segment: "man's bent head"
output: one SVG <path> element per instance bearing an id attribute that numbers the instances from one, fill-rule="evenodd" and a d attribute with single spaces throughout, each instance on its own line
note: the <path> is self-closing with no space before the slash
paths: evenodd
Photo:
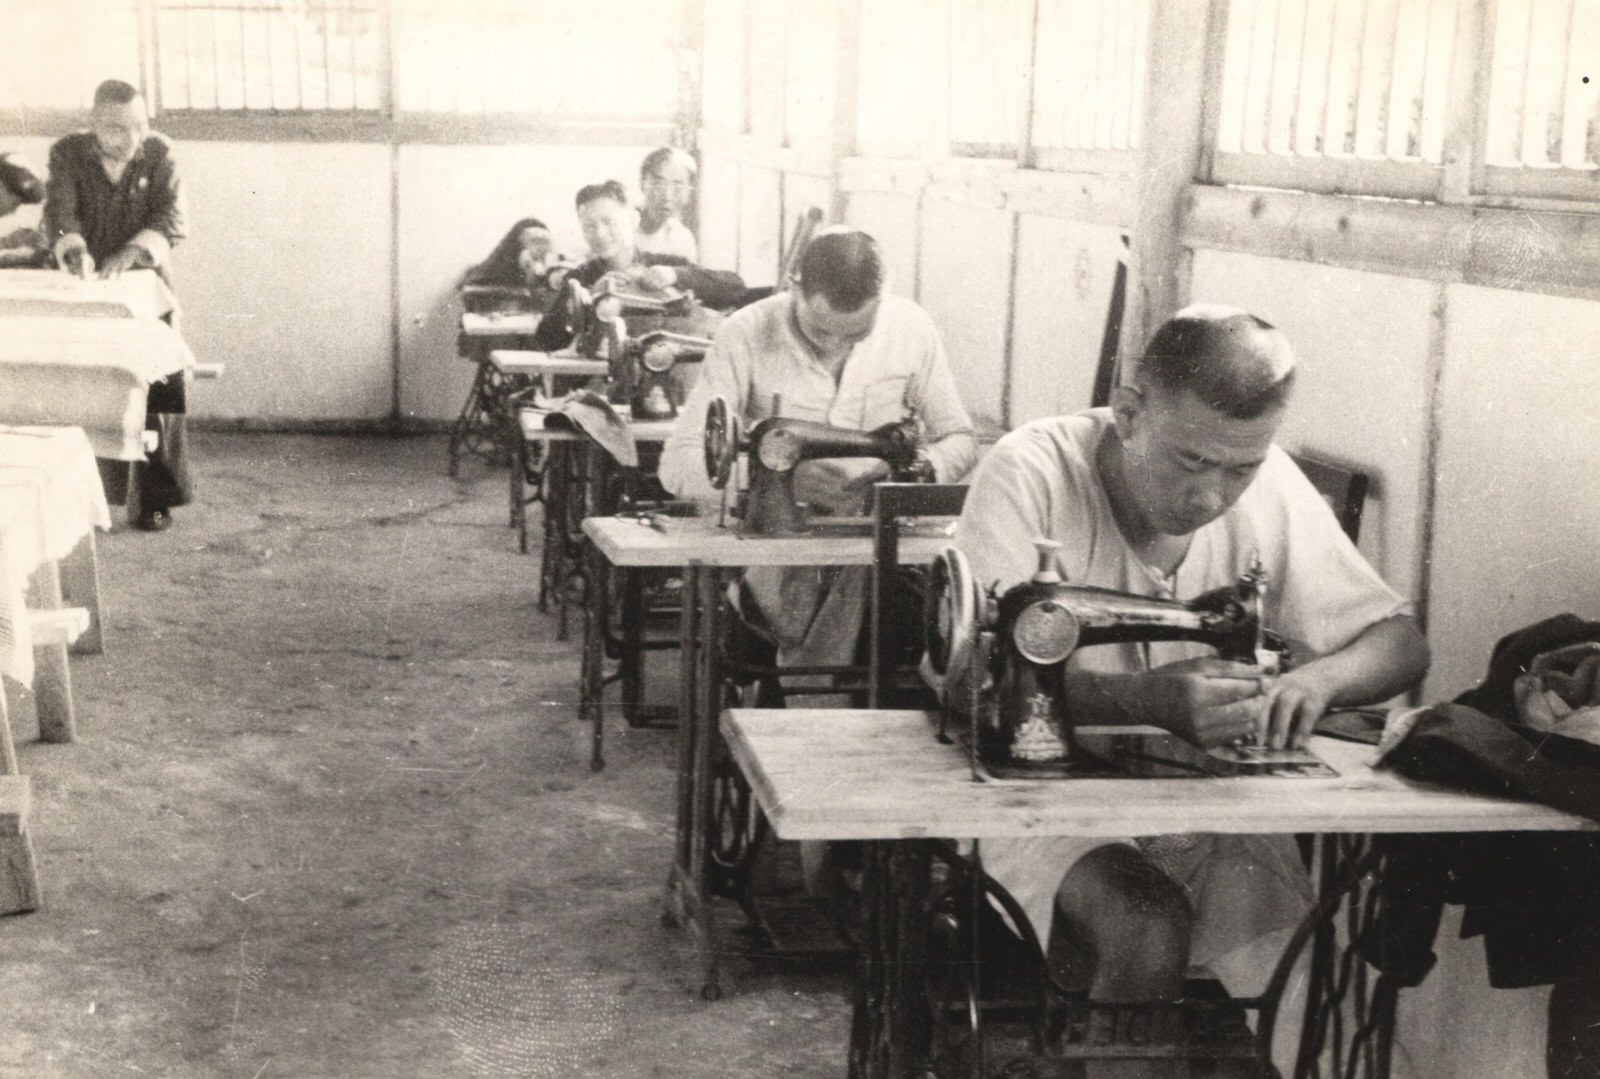
<path id="1" fill-rule="evenodd" d="M 1294 376 L 1294 357 L 1284 336 L 1270 324 L 1234 308 L 1195 305 L 1180 312 L 1157 329 L 1141 358 L 1133 383 L 1117 388 L 1111 401 L 1123 452 L 1121 473 L 1126 490 L 1144 525 L 1166 535 L 1186 535 L 1217 518 L 1239 499 L 1264 461 L 1283 416 Z"/>
<path id="2" fill-rule="evenodd" d="M 1295 375 L 1294 355 L 1284 335 L 1268 322 L 1241 310 L 1223 305 L 1205 304 L 1184 308 L 1161 325 L 1152 336 L 1136 368 L 1134 386 L 1147 392 L 1153 388 L 1191 392 L 1209 407 L 1235 419 L 1250 419 L 1282 408 L 1288 399 Z"/>
<path id="3" fill-rule="evenodd" d="M 110 161 L 121 163 L 130 162 L 149 133 L 148 117 L 144 98 L 134 86 L 120 80 L 106 80 L 96 89 L 91 116 L 91 127 L 102 155 Z"/>
<path id="4" fill-rule="evenodd" d="M 880 306 L 885 275 L 881 253 L 875 240 L 864 232 L 846 227 L 834 227 L 817 232 L 806 248 L 799 266 L 794 297 L 795 316 L 802 334 L 824 358 L 838 356 L 871 334 Z"/>

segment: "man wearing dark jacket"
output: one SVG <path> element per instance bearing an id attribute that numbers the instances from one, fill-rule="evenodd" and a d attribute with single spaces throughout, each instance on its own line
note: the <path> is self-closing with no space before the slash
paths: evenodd
<path id="1" fill-rule="evenodd" d="M 745 285 L 737 273 L 704 269 L 679 256 L 639 252 L 637 245 L 639 211 L 630 204 L 626 192 L 620 183 L 614 180 L 582 187 L 576 197 L 577 214 L 591 257 L 569 275 L 568 280 L 576 280 L 589 289 L 607 275 L 620 275 L 631 284 L 649 290 L 675 289 L 694 293 L 698 301 L 708 308 L 725 309 L 736 306 L 745 293 Z M 534 349 L 555 352 L 571 343 L 572 332 L 560 318 L 544 318 L 534 338 Z"/>
<path id="2" fill-rule="evenodd" d="M 170 283 L 169 251 L 186 233 L 183 196 L 170 141 L 149 129 L 145 100 L 133 85 L 110 79 L 96 88 L 90 130 L 67 136 L 52 146 L 43 225 L 56 261 L 65 270 L 83 276 L 112 277 L 131 269 L 152 268 Z M 149 388 L 146 428 L 160 434 L 157 449 L 134 469 L 134 523 L 143 530 L 158 531 L 171 525 L 170 508 L 189 502 L 190 492 L 184 449 L 185 375 L 181 372 Z"/>

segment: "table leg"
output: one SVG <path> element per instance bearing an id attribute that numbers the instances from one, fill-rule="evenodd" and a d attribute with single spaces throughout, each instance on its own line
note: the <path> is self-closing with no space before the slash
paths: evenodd
<path id="1" fill-rule="evenodd" d="M 4 684 L 0 682 L 0 774 L 9 775 L 19 774 L 19 767 L 11 728 Z"/>
<path id="2" fill-rule="evenodd" d="M 642 570 L 619 569 L 615 571 L 621 586 L 620 617 L 621 649 L 619 659 L 619 675 L 623 713 L 631 723 L 638 721 L 643 691 L 643 629 L 645 614 L 643 601 Z"/>
<path id="3" fill-rule="evenodd" d="M 564 527 L 562 520 L 566 512 L 564 502 L 565 494 L 562 476 L 566 454 L 566 443 L 555 442 L 549 445 L 541 481 L 541 499 L 543 506 L 543 516 L 538 607 L 541 613 L 547 612 L 552 585 L 558 586 L 562 553 L 561 531 Z"/>
<path id="4" fill-rule="evenodd" d="M 1387 854 L 1382 842 L 1371 836 L 1331 834 L 1318 837 L 1317 872 L 1320 899 L 1315 917 L 1310 980 L 1299 1053 L 1294 1072 L 1296 1079 L 1327 1074 L 1385 1079 L 1389 1076 L 1399 989 L 1420 980 L 1426 970 L 1411 972 L 1405 982 L 1392 971 L 1373 968 L 1373 962 L 1385 963 L 1383 929 L 1386 922 L 1381 883 L 1387 871 Z"/>
<path id="5" fill-rule="evenodd" d="M 849 1050 L 850 1079 L 920 1079 L 925 1074 L 931 1031 L 925 976 L 928 954 L 930 841 L 872 841 L 864 847 L 863 941 L 858 966 Z"/>
<path id="6" fill-rule="evenodd" d="M 603 743 L 604 652 L 603 647 L 607 562 L 597 545 L 588 544 L 584 556 L 588 567 L 582 619 L 583 633 L 580 697 L 580 719 L 593 724 L 591 770 L 598 771 L 604 768 Z"/>
<path id="7" fill-rule="evenodd" d="M 61 577 L 64 599 L 69 605 L 86 609 L 90 616 L 89 627 L 70 648 L 74 654 L 104 654 L 103 611 L 101 604 L 94 530 L 90 528 L 61 564 Z"/>
<path id="8" fill-rule="evenodd" d="M 0 775 L 0 915 L 31 911 L 40 906 L 40 892 L 35 858 L 30 836 L 31 784 L 28 776 Z"/>
<path id="9" fill-rule="evenodd" d="M 724 991 L 714 946 L 714 906 L 706 887 L 712 784 L 712 737 L 720 708 L 720 682 L 715 655 L 720 623 L 719 597 L 720 575 L 712 568 L 693 565 L 686 567 L 685 628 L 695 631 L 684 642 L 687 690 L 679 727 L 678 819 L 674 862 L 668 884 L 667 919 L 691 931 L 703 998 L 717 1000 Z"/>
<path id="10" fill-rule="evenodd" d="M 683 566 L 683 598 L 680 613 L 680 673 L 679 700 L 680 722 L 677 741 L 677 769 L 675 793 L 675 826 L 673 856 L 662 916 L 663 923 L 673 927 L 683 927 L 687 921 L 683 900 L 688 868 L 693 796 L 693 726 L 687 719 L 693 715 L 697 699 L 697 660 L 698 606 L 696 602 L 702 568 L 697 562 Z"/>
<path id="11" fill-rule="evenodd" d="M 43 645 L 35 649 L 35 672 L 33 690 L 41 741 L 53 743 L 72 742 L 75 738 L 75 723 L 67 643 Z M 63 605 L 58 563 L 51 561 L 41 565 L 30 578 L 29 607 L 36 610 L 57 610 Z"/>
<path id="12" fill-rule="evenodd" d="M 460 412 L 451 429 L 448 448 L 449 460 L 448 472 L 451 477 L 458 475 L 459 461 L 462 456 L 492 456 L 484 451 L 484 439 L 486 426 L 490 450 L 498 445 L 500 435 L 494 425 L 495 418 L 488 402 L 492 393 L 491 378 L 492 365 L 488 361 L 486 347 L 480 344 L 475 346 L 476 368 L 472 385 Z"/>

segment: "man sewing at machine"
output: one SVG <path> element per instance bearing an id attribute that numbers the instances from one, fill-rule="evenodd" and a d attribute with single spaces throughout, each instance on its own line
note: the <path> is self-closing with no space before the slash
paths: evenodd
<path id="1" fill-rule="evenodd" d="M 1405 601 L 1382 581 L 1340 530 L 1328 506 L 1285 453 L 1273 445 L 1294 382 L 1295 361 L 1284 335 L 1260 319 L 1230 308 L 1207 306 L 1182 310 L 1154 333 L 1130 383 L 1114 390 L 1110 408 L 1032 422 L 1004 437 L 976 471 L 955 539 L 979 583 L 1006 588 L 1030 577 L 1037 567 L 1036 539 L 1057 541 L 1059 572 L 1068 582 L 1154 597 L 1187 598 L 1235 582 L 1258 554 L 1268 577 L 1264 623 L 1296 644 L 1288 673 L 1270 677 L 1252 665 L 1222 661 L 1197 644 L 1150 641 L 1089 647 L 1072 655 L 1063 682 L 1063 708 L 1077 725 L 1154 725 L 1205 748 L 1253 738 L 1275 747 L 1301 745 L 1328 707 L 1384 700 L 1416 683 L 1428 667 L 1428 649 Z M 1309 881 L 1290 837 L 1202 835 L 1132 840 L 1053 838 L 984 842 L 984 868 L 1019 900 L 1055 962 L 1063 962 L 1099 1001 L 1178 1000 L 1187 967 L 1206 967 L 1236 994 L 1256 992 L 1311 899 Z M 1113 1062 L 1101 1074 L 1151 1074 L 1136 1062 Z"/>
<path id="2" fill-rule="evenodd" d="M 576 210 L 591 257 L 566 277 L 592 290 L 607 275 L 619 276 L 627 285 L 649 292 L 691 292 L 704 307 L 721 310 L 733 307 L 745 293 L 745 285 L 737 273 L 704 269 L 677 255 L 641 252 L 637 245 L 639 211 L 630 204 L 625 188 L 615 180 L 585 186 L 576 194 Z M 543 318 L 532 342 L 536 350 L 554 353 L 572 342 L 572 327 L 558 317 Z"/>
<path id="3" fill-rule="evenodd" d="M 721 326 L 663 453 L 659 478 L 670 493 L 714 503 L 716 497 L 707 480 L 702 440 L 708 403 L 721 396 L 747 428 L 774 414 L 858 431 L 872 430 L 914 414 L 922 429 L 919 451 L 931 476 L 941 482 L 959 481 L 977 457 L 973 428 L 958 395 L 938 333 L 927 313 L 908 299 L 885 294 L 885 268 L 877 242 L 859 230 L 837 227 L 817 232 L 802 256 L 794 288 L 741 309 Z M 753 568 L 745 574 L 743 612 L 755 629 L 777 646 L 782 665 L 839 665 L 851 663 L 859 635 L 866 594 L 866 570 L 859 568 Z M 818 514 L 849 515 L 865 513 L 873 484 L 890 476 L 885 462 L 870 458 L 803 461 L 795 471 L 796 496 Z"/>

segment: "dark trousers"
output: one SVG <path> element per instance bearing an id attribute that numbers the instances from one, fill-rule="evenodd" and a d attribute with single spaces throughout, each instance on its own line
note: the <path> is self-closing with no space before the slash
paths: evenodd
<path id="1" fill-rule="evenodd" d="M 186 452 L 186 387 L 184 375 L 180 372 L 150 386 L 145 428 L 158 433 L 157 449 L 134 467 L 134 486 L 138 504 L 129 508 L 136 513 L 170 509 L 191 501 L 192 487 Z"/>
<path id="2" fill-rule="evenodd" d="M 124 462 L 102 459 L 99 463 L 108 503 L 127 504 L 130 517 L 157 510 L 164 511 L 191 501 L 192 483 L 186 452 L 186 394 L 184 376 L 180 373 L 152 385 L 148 395 L 145 429 L 158 433 L 158 448 L 143 461 L 135 462 L 130 470 Z"/>

